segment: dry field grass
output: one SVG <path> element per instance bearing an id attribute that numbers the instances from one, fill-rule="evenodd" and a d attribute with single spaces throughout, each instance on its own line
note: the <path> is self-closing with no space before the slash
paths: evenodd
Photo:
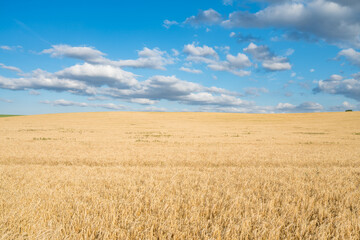
<path id="1" fill-rule="evenodd" d="M 106 112 L 97 113 L 56 114 L 0 118 L 0 239 L 214 239 L 360 239 L 360 112 L 341 113 L 280 114 L 165 113 Z"/>

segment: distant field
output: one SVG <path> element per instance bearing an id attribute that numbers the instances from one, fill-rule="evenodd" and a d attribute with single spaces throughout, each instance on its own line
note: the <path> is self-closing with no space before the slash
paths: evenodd
<path id="1" fill-rule="evenodd" d="M 8 117 L 19 116 L 21 115 L 12 115 L 0 114 L 0 118 L 3 117 Z"/>
<path id="2" fill-rule="evenodd" d="M 106 112 L 100 113 L 51 114 L 0 119 L 0 239 L 221 239 L 360 239 L 360 113 L 253 114 L 199 113 L 161 113 Z"/>

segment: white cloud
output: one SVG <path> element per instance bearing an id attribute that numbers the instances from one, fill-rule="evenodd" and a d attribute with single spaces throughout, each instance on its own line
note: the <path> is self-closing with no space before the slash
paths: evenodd
<path id="1" fill-rule="evenodd" d="M 130 99 L 130 102 L 144 105 L 152 105 L 158 102 L 158 101 L 151 100 L 146 98 L 133 98 L 135 99 Z"/>
<path id="2" fill-rule="evenodd" d="M 162 51 L 158 48 L 150 49 L 146 47 L 144 47 L 144 49 L 138 52 L 139 58 L 135 60 L 119 60 L 112 63 L 116 66 L 123 67 L 145 68 L 157 69 L 161 70 L 165 70 L 165 65 L 172 64 L 174 63 L 174 60 L 164 51 Z"/>
<path id="3" fill-rule="evenodd" d="M 207 67 L 215 71 L 226 71 L 241 77 L 250 75 L 252 73 L 249 71 L 242 70 L 243 68 L 250 67 L 252 64 L 248 58 L 245 54 L 239 53 L 236 56 L 229 54 L 226 55 L 226 61 L 219 61 L 219 57 L 216 51 L 212 48 L 205 45 L 202 47 L 198 47 L 193 44 L 189 44 L 184 46 L 184 52 L 188 55 L 186 59 L 187 61 L 196 62 L 202 62 L 207 64 Z M 224 47 L 215 47 L 219 49 L 224 49 L 224 51 L 228 51 L 231 49 L 226 46 Z"/>
<path id="4" fill-rule="evenodd" d="M 238 70 L 248 67 L 250 67 L 252 64 L 246 55 L 241 53 L 239 53 L 235 56 L 229 54 L 228 53 L 226 57 L 227 61 L 215 62 L 213 62 L 207 66 L 210 68 L 216 71 L 227 71 L 241 77 L 250 75 L 250 71 Z"/>
<path id="5" fill-rule="evenodd" d="M 129 88 L 130 86 L 134 86 L 138 84 L 138 82 L 136 79 L 136 75 L 130 72 L 125 71 L 120 68 L 109 65 L 95 65 L 87 63 L 82 64 L 77 64 L 75 65 L 55 73 L 55 76 L 60 79 L 70 79 L 79 81 L 87 83 L 88 85 L 95 86 L 99 87 L 105 85 L 113 87 L 122 88 Z"/>
<path id="6" fill-rule="evenodd" d="M 341 46 L 347 45 L 360 47 L 360 25 L 359 21 L 360 7 L 354 7 L 354 4 L 348 4 L 349 1 L 341 1 L 313 0 L 301 1 L 270 1 L 267 7 L 255 13 L 240 11 L 231 13 L 228 20 L 221 22 L 224 27 L 234 27 L 257 28 L 272 27 L 299 32 L 301 34 L 311 34 L 323 39 L 329 43 Z"/>
<path id="7" fill-rule="evenodd" d="M 53 45 L 52 48 L 43 50 L 42 53 L 45 54 L 49 54 L 53 57 L 66 57 L 78 59 L 82 60 L 88 63 L 95 64 L 111 65 L 117 67 L 147 68 L 165 70 L 165 65 L 172 64 L 174 63 L 173 59 L 164 51 L 162 51 L 158 48 L 150 49 L 145 47 L 140 51 L 138 51 L 139 58 L 134 60 L 133 59 L 112 61 L 103 56 L 107 55 L 99 51 L 92 47 L 75 47 L 67 45 Z"/>
<path id="8" fill-rule="evenodd" d="M 190 73 L 199 74 L 203 73 L 201 70 L 197 69 L 192 69 L 184 67 L 181 67 L 180 70 L 186 72 Z"/>
<path id="9" fill-rule="evenodd" d="M 254 43 L 250 43 L 247 48 L 244 48 L 244 52 L 252 55 L 253 58 L 257 60 L 262 62 L 262 67 L 270 71 L 277 71 L 290 70 L 292 66 L 291 65 L 286 57 L 282 57 L 276 56 L 272 53 L 268 47 L 264 45 L 258 46 Z"/>
<path id="10" fill-rule="evenodd" d="M 15 90 L 36 89 L 44 89 L 54 91 L 70 91 L 74 93 L 81 94 L 94 94 L 96 90 L 95 88 L 89 86 L 85 83 L 80 81 L 69 79 L 63 79 L 56 77 L 54 74 L 38 69 L 28 74 L 24 75 L 24 77 L 18 78 L 6 78 L 0 75 L 0 88 Z"/>
<path id="11" fill-rule="evenodd" d="M 219 13 L 212 9 L 209 9 L 204 11 L 202 10 L 199 11 L 198 15 L 187 18 L 184 22 L 186 24 L 190 24 L 195 26 L 204 24 L 207 25 L 216 24 L 221 22 L 222 21 L 222 17 Z"/>
<path id="12" fill-rule="evenodd" d="M 97 104 L 88 103 L 82 102 L 77 102 L 61 99 L 53 101 L 46 100 L 44 101 L 40 101 L 40 103 L 53 105 L 54 106 L 61 106 L 65 107 L 72 106 L 83 107 L 87 107 L 102 108 L 114 110 L 122 110 L 126 109 L 126 107 L 122 105 L 117 105 L 113 103 Z"/>
<path id="13" fill-rule="evenodd" d="M 289 103 L 279 103 L 275 108 L 276 111 L 283 112 L 317 112 L 323 110 L 323 106 L 321 104 L 314 102 L 305 102 L 298 105 L 294 105 Z"/>
<path id="14" fill-rule="evenodd" d="M 2 45 L 1 47 L 0 45 L 0 49 L 9 51 L 18 49 L 22 49 L 22 46 L 17 45 L 19 46 L 12 46 Z"/>
<path id="15" fill-rule="evenodd" d="M 205 45 L 201 46 L 195 46 L 194 42 L 193 44 L 188 44 L 184 46 L 183 52 L 189 55 L 189 56 L 202 57 L 206 58 L 211 57 L 218 59 L 219 57 L 215 50 L 212 48 Z"/>
<path id="16" fill-rule="evenodd" d="M 335 106 L 330 107 L 329 110 L 332 111 L 339 111 L 352 110 L 356 110 L 360 109 L 359 107 L 352 104 L 346 101 L 344 101 L 341 105 Z"/>
<path id="17" fill-rule="evenodd" d="M 16 72 L 20 73 L 23 71 L 21 69 L 17 68 L 18 67 L 4 65 L 3 63 L 0 63 L 0 67 L 4 69 L 5 69 Z"/>
<path id="18" fill-rule="evenodd" d="M 176 57 L 176 56 L 180 56 L 178 55 L 180 54 L 178 50 L 174 49 L 172 49 L 173 54 L 172 55 Z"/>
<path id="19" fill-rule="evenodd" d="M 337 58 L 341 57 L 342 56 L 344 57 L 353 65 L 360 67 L 360 52 L 358 52 L 352 48 L 348 48 L 350 49 L 345 49 L 340 51 L 338 54 Z"/>
<path id="20" fill-rule="evenodd" d="M 313 89 L 313 92 L 316 93 L 323 92 L 331 94 L 343 95 L 343 96 L 354 99 L 358 101 L 360 101 L 360 76 L 359 78 L 356 74 L 352 76 L 354 77 L 353 78 L 345 79 L 341 76 L 339 75 L 331 75 L 329 79 L 319 81 L 317 87 Z"/>
<path id="21" fill-rule="evenodd" d="M 235 32 L 231 32 L 229 35 L 229 37 L 233 37 L 237 34 Z"/>
<path id="22" fill-rule="evenodd" d="M 313 72 L 315 72 L 315 69 L 310 69 L 309 71 L 312 73 Z"/>
<path id="23" fill-rule="evenodd" d="M 176 21 L 164 20 L 163 25 L 164 27 L 168 29 L 173 25 L 177 25 L 180 24 Z"/>
<path id="24" fill-rule="evenodd" d="M 75 47 L 67 45 L 61 44 L 59 45 L 52 45 L 52 48 L 43 50 L 41 53 L 44 54 L 49 54 L 52 56 L 50 57 L 58 58 L 65 57 L 83 60 L 83 61 L 93 63 L 104 63 L 108 61 L 105 57 L 104 59 L 105 54 L 99 51 L 92 47 Z"/>

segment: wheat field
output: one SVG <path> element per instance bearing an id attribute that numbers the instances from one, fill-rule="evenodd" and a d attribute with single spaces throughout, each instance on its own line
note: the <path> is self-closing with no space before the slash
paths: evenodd
<path id="1" fill-rule="evenodd" d="M 104 112 L 38 115 L 0 118 L 0 239 L 334 239 L 360 239 L 360 113 L 255 114 Z"/>

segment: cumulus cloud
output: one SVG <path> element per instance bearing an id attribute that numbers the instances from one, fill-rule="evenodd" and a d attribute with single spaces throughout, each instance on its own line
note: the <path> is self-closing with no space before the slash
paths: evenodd
<path id="1" fill-rule="evenodd" d="M 86 62 L 95 63 L 104 63 L 108 61 L 105 57 L 104 59 L 105 54 L 100 51 L 99 51 L 92 47 L 85 47 L 87 46 L 77 47 L 70 46 L 68 45 L 61 44 L 59 45 L 53 45 L 52 48 L 43 50 L 41 53 L 44 54 L 49 54 L 52 56 L 50 57 L 59 58 L 65 57 L 72 58 L 82 60 Z"/>
<path id="2" fill-rule="evenodd" d="M 219 61 L 219 56 L 216 51 L 212 48 L 205 45 L 201 47 L 193 44 L 189 44 L 184 46 L 183 52 L 188 55 L 187 56 L 186 60 L 193 62 L 202 62 L 207 64 L 207 67 L 215 71 L 226 71 L 241 77 L 250 75 L 252 72 L 243 70 L 243 69 L 252 65 L 249 59 L 245 54 L 239 53 L 236 56 L 229 54 L 226 55 L 226 61 Z M 225 47 L 228 52 L 229 48 Z"/>
<path id="3" fill-rule="evenodd" d="M 340 51 L 338 54 L 337 58 L 344 56 L 342 57 L 344 57 L 353 65 L 360 67 L 360 52 L 358 52 L 352 48 L 348 48 L 350 49 L 345 49 Z"/>
<path id="4" fill-rule="evenodd" d="M 354 110 L 358 110 L 359 108 L 359 107 L 352 104 L 346 101 L 344 101 L 341 105 L 333 106 L 332 106 L 328 109 L 331 111 L 337 111 Z"/>
<path id="5" fill-rule="evenodd" d="M 165 65 L 172 64 L 174 63 L 173 59 L 164 51 L 162 51 L 158 48 L 150 49 L 145 47 L 140 51 L 138 51 L 139 59 L 119 60 L 115 61 L 105 58 L 106 54 L 92 47 L 75 47 L 67 45 L 53 45 L 52 48 L 43 50 L 42 53 L 45 54 L 49 54 L 53 57 L 67 57 L 82 60 L 88 63 L 95 64 L 111 65 L 117 67 L 147 68 L 165 70 Z"/>
<path id="6" fill-rule="evenodd" d="M 200 46 L 195 46 L 194 42 L 193 44 L 188 44 L 184 46 L 183 52 L 191 57 L 195 57 L 206 58 L 212 57 L 213 58 L 218 59 L 219 57 L 215 50 L 212 48 L 208 46 L 204 45 L 202 47 Z"/>
<path id="7" fill-rule="evenodd" d="M 212 9 L 210 9 L 203 11 L 204 10 L 200 10 L 196 16 L 192 16 L 188 18 L 183 22 L 186 24 L 190 24 L 195 26 L 202 25 L 210 25 L 220 23 L 222 20 L 222 16 L 216 11 Z"/>
<path id="8" fill-rule="evenodd" d="M 82 82 L 84 82 L 89 85 L 98 87 L 106 85 L 112 87 L 123 88 L 127 88 L 138 84 L 138 81 L 136 79 L 136 75 L 130 72 L 125 71 L 120 68 L 109 65 L 105 65 L 84 63 L 85 64 L 77 64 L 55 73 L 54 76 L 60 79 L 70 79 Z"/>
<path id="9" fill-rule="evenodd" d="M 332 94 L 340 95 L 360 101 L 360 78 L 357 74 L 353 74 L 353 78 L 345 79 L 342 76 L 338 75 L 331 75 L 329 79 L 323 80 L 318 81 L 317 86 L 317 87 L 313 89 L 313 93 L 318 93 L 322 92 Z"/>
<path id="10" fill-rule="evenodd" d="M 233 93 L 224 89 L 213 87 L 208 87 L 195 83 L 178 79 L 174 76 L 159 76 L 154 76 L 140 83 L 136 88 L 126 89 L 109 88 L 103 90 L 102 94 L 108 96 L 121 99 L 142 98 L 157 101 L 164 99 L 170 101 L 175 101 L 188 104 L 201 105 L 232 105 L 243 104 L 244 101 L 233 96 Z"/>
<path id="11" fill-rule="evenodd" d="M 21 69 L 17 68 L 18 67 L 4 65 L 3 63 L 0 63 L 0 67 L 4 69 L 5 69 L 16 72 L 20 73 L 23 71 Z"/>
<path id="12" fill-rule="evenodd" d="M 360 23 L 359 19 L 360 9 L 359 4 L 352 1 L 309 0 L 307 1 L 269 1 L 267 7 L 254 13 L 243 11 L 234 12 L 229 15 L 229 19 L 222 22 L 222 26 L 229 27 L 261 28 L 274 27 L 298 33 L 298 38 L 302 38 L 308 34 L 316 36 L 330 43 L 340 46 L 351 46 L 360 47 Z"/>
<path id="13" fill-rule="evenodd" d="M 195 83 L 178 79 L 174 76 L 163 76 L 159 75 L 151 77 L 144 81 L 138 81 L 136 75 L 111 64 L 99 63 L 101 62 L 92 63 L 86 62 L 90 59 L 99 59 L 105 54 L 100 54 L 93 52 L 94 54 L 84 54 L 87 50 L 82 49 L 72 52 L 67 50 L 63 54 L 81 59 L 83 55 L 84 64 L 77 64 L 54 73 L 52 73 L 39 69 L 33 71 L 29 73 L 24 73 L 21 77 L 15 78 L 7 78 L 0 75 L 0 88 L 15 90 L 37 90 L 41 89 L 62 92 L 64 91 L 79 95 L 85 95 L 97 99 L 101 97 L 119 99 L 129 102 L 145 105 L 150 105 L 162 100 L 174 101 L 182 103 L 200 105 L 241 105 L 247 103 L 236 97 L 234 93 L 221 88 L 213 87 L 208 87 Z M 76 103 L 60 100 L 62 101 L 50 102 L 48 104 L 59 105 L 106 107 L 104 106 L 85 103 Z M 200 49 L 196 48 L 189 48 L 191 53 L 201 56 L 206 56 L 210 55 L 217 56 L 216 52 L 212 52 L 205 48 Z M 139 54 L 140 57 L 151 57 L 158 54 L 150 49 L 146 49 Z M 233 59 L 229 58 L 235 65 L 239 64 L 236 58 Z M 49 53 L 58 56 L 61 53 L 55 52 Z"/>
<path id="14" fill-rule="evenodd" d="M 42 70 L 41 69 L 37 69 L 28 74 L 23 77 L 17 78 L 7 78 L 0 75 L 0 88 L 15 90 L 38 89 L 44 89 L 48 90 L 61 92 L 62 91 L 69 91 L 73 93 L 82 94 L 94 94 L 96 90 L 92 87 L 88 86 L 86 83 L 79 81 L 71 79 L 64 79 L 56 77 L 56 75 Z"/>
<path id="15" fill-rule="evenodd" d="M 305 102 L 298 105 L 294 105 L 289 103 L 279 103 L 275 108 L 276 111 L 279 112 L 317 112 L 323 110 L 323 106 L 321 104 L 314 102 Z"/>
<path id="16" fill-rule="evenodd" d="M 199 74 L 203 73 L 201 70 L 197 69 L 192 69 L 184 67 L 181 67 L 180 70 L 186 72 L 190 73 Z"/>
<path id="17" fill-rule="evenodd" d="M 135 60 L 119 60 L 112 63 L 116 66 L 123 67 L 144 68 L 149 68 L 154 69 L 165 70 L 165 65 L 172 64 L 174 63 L 173 59 L 164 51 L 161 51 L 161 50 L 157 48 L 151 49 L 144 47 L 144 49 L 138 52 L 139 58 Z"/>
<path id="18" fill-rule="evenodd" d="M 245 54 L 239 53 L 235 56 L 228 54 L 226 56 L 226 61 L 215 61 L 209 64 L 208 67 L 213 70 L 218 71 L 226 71 L 238 76 L 243 77 L 241 76 L 246 76 L 250 75 L 250 71 L 238 70 L 248 67 L 250 67 L 252 64 L 249 59 Z"/>
<path id="19" fill-rule="evenodd" d="M 244 48 L 244 52 L 252 55 L 253 58 L 257 60 L 262 62 L 262 66 L 267 70 L 272 71 L 278 71 L 289 70 L 291 69 L 291 65 L 288 59 L 289 58 L 276 56 L 274 53 L 272 53 L 268 47 L 264 45 L 258 46 L 254 43 L 250 43 L 247 48 Z"/>

